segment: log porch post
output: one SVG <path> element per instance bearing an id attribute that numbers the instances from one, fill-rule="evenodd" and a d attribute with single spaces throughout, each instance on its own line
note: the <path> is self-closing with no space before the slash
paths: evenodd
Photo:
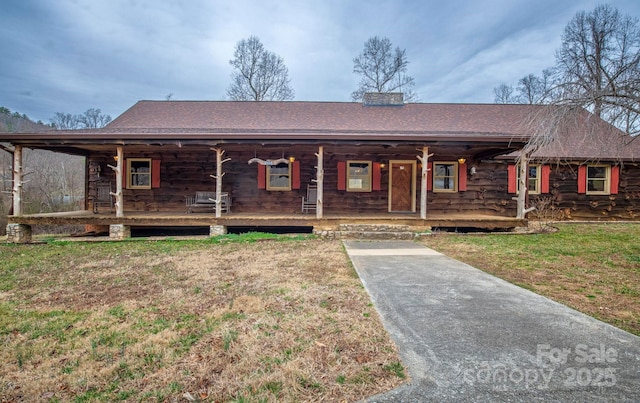
<path id="1" fill-rule="evenodd" d="M 110 194 L 116 198 L 115 207 L 116 205 L 116 218 L 124 217 L 123 177 L 127 174 L 124 171 L 124 159 L 123 146 L 117 146 L 116 151 L 116 166 L 108 164 L 107 166 L 116 172 L 116 192 L 110 192 Z M 122 224 L 111 224 L 109 227 L 109 233 L 110 239 L 118 240 L 122 240 L 131 236 L 131 231 L 130 226 Z"/>
<path id="2" fill-rule="evenodd" d="M 124 155 L 122 146 L 118 146 L 117 149 L 117 158 L 118 156 L 116 175 L 116 217 L 124 217 L 124 209 L 123 184 L 123 178 L 126 173 L 124 171 Z"/>
<path id="3" fill-rule="evenodd" d="M 319 150 L 315 155 L 317 156 L 316 177 L 315 181 L 317 185 L 317 193 L 316 214 L 316 218 L 321 219 L 323 216 L 323 179 L 324 175 L 323 162 L 323 146 L 319 146 Z"/>
<path id="4" fill-rule="evenodd" d="M 220 219 L 222 212 L 222 178 L 225 174 L 222 170 L 222 164 L 231 160 L 230 158 L 222 159 L 225 151 L 220 148 L 211 148 L 211 150 L 216 152 L 216 175 L 209 175 L 216 180 L 216 189 L 215 212 L 215 217 Z"/>
<path id="5" fill-rule="evenodd" d="M 12 216 L 20 216 L 23 214 L 22 205 L 23 186 L 24 182 L 23 151 L 22 146 L 16 145 L 13 152 L 13 162 L 12 177 L 13 181 L 12 194 Z M 11 243 L 29 243 L 32 239 L 32 230 L 31 225 L 10 223 L 6 227 L 7 241 Z"/>
<path id="6" fill-rule="evenodd" d="M 23 179 L 23 175 L 22 146 L 16 145 L 14 149 L 13 156 L 13 187 L 12 191 L 13 207 L 13 216 L 21 216 L 23 212 L 22 211 L 22 199 Z"/>
<path id="7" fill-rule="evenodd" d="M 417 159 L 421 162 L 422 166 L 421 173 L 421 187 L 420 210 L 420 218 L 424 220 L 427 218 L 427 191 L 428 169 L 428 163 L 429 157 L 433 156 L 433 154 L 428 154 L 428 147 L 424 146 L 422 149 L 422 156 L 417 156 Z"/>
<path id="8" fill-rule="evenodd" d="M 523 149 L 520 156 L 519 161 L 519 174 L 517 192 L 518 190 L 517 203 L 517 212 L 516 219 L 524 219 L 528 213 L 536 209 L 534 207 L 526 208 L 526 204 L 528 197 L 528 185 L 527 181 L 528 177 L 528 161 L 529 157 L 526 151 Z"/>
<path id="9" fill-rule="evenodd" d="M 116 162 L 116 166 L 108 164 L 108 167 L 115 171 L 116 177 L 116 192 L 109 193 L 116 198 L 115 207 L 116 205 L 116 217 L 124 217 L 123 192 L 123 166 L 124 162 L 123 155 L 123 146 L 117 146 Z"/>

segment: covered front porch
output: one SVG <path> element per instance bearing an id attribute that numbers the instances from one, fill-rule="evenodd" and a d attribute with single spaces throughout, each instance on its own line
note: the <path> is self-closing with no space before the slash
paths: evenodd
<path id="1" fill-rule="evenodd" d="M 457 229 L 462 230 L 473 229 L 503 231 L 528 225 L 526 220 L 509 217 L 472 213 L 431 214 L 425 219 L 421 218 L 419 213 L 349 214 L 325 214 L 319 219 L 316 214 L 290 213 L 268 213 L 251 212 L 227 213 L 219 217 L 213 212 L 198 213 L 174 212 L 155 212 L 125 211 L 123 216 L 119 217 L 112 213 L 101 212 L 96 214 L 89 210 L 15 216 L 9 217 L 9 226 L 15 229 L 15 235 L 8 233 L 8 242 L 27 242 L 31 240 L 11 238 L 21 234 L 30 233 L 32 226 L 55 226 L 70 225 L 98 229 L 105 233 L 108 231 L 111 238 L 122 239 L 130 236 L 131 227 L 210 227 L 210 235 L 218 235 L 226 233 L 229 228 L 238 227 L 262 228 L 287 227 L 292 228 L 305 227 L 315 234 L 326 236 L 337 237 L 348 227 L 364 228 L 375 227 L 401 228 L 406 232 L 420 233 L 436 229 Z"/>

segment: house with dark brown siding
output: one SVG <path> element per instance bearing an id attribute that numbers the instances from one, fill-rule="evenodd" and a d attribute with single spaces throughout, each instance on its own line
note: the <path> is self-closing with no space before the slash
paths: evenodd
<path id="1" fill-rule="evenodd" d="M 583 141 L 584 153 L 573 148 L 583 129 L 580 125 L 566 125 L 567 138 L 524 158 L 517 158 L 535 132 L 530 120 L 543 109 L 536 105 L 452 104 L 404 104 L 400 94 L 377 94 L 361 103 L 336 102 L 139 101 L 103 129 L 2 134 L 0 140 L 11 145 L 14 155 L 13 214 L 9 217 L 8 236 L 10 242 L 29 241 L 30 226 L 78 224 L 107 229 L 113 238 L 128 237 L 133 226 L 209 226 L 212 236 L 237 226 L 266 227 L 291 226 L 307 227 L 320 234 L 339 234 L 369 226 L 423 230 L 434 227 L 507 229 L 527 225 L 525 213 L 546 194 L 556 209 L 566 211 L 562 218 L 635 219 L 640 172 L 638 147 L 624 147 L 616 154 Z M 45 149 L 86 157 L 86 198 L 84 210 L 71 213 L 25 215 L 21 211 L 22 148 Z M 603 131 L 629 140 L 604 122 L 597 120 Z M 514 166 L 519 160 L 525 165 L 523 172 Z M 584 119 L 596 119 L 585 111 Z"/>
<path id="2" fill-rule="evenodd" d="M 640 211 L 640 140 L 628 135 L 582 109 L 563 127 L 555 133 L 553 140 L 542 146 L 530 155 L 527 171 L 527 192 L 528 204 L 537 208 L 531 215 L 558 220 L 636 220 Z M 519 155 L 513 154 L 496 158 L 508 161 L 509 193 L 518 194 L 519 187 L 517 180 L 519 176 L 515 161 Z"/>

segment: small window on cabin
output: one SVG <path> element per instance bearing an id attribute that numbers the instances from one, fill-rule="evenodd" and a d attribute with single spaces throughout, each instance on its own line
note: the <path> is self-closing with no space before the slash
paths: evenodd
<path id="1" fill-rule="evenodd" d="M 287 191 L 291 190 L 291 163 L 280 163 L 276 165 L 267 165 L 267 190 L 280 191 Z"/>
<path id="2" fill-rule="evenodd" d="M 587 194 L 609 194 L 610 184 L 610 166 L 602 165 L 593 165 L 591 166 L 587 166 Z"/>
<path id="3" fill-rule="evenodd" d="M 528 190 L 529 194 L 540 194 L 541 172 L 540 165 L 528 165 Z M 516 167 L 517 173 L 517 180 L 518 192 L 520 188 L 520 171 L 519 166 Z"/>
<path id="4" fill-rule="evenodd" d="M 457 192 L 457 170 L 458 164 L 455 162 L 434 162 L 433 167 L 433 192 Z"/>
<path id="5" fill-rule="evenodd" d="M 354 192 L 371 192 L 372 174 L 372 165 L 371 161 L 347 161 L 347 191 Z"/>
<path id="6" fill-rule="evenodd" d="M 131 158 L 127 160 L 127 188 L 132 189 L 151 189 L 151 169 L 152 163 L 150 158 Z"/>

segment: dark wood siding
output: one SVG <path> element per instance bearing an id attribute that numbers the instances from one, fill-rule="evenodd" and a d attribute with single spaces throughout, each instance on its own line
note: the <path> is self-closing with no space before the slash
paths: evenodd
<path id="1" fill-rule="evenodd" d="M 300 212 L 301 199 L 316 173 L 318 145 L 247 145 L 229 144 L 223 146 L 225 157 L 232 159 L 223 164 L 223 192 L 231 192 L 233 212 L 295 213 Z M 324 150 L 324 214 L 383 214 L 388 212 L 389 160 L 416 160 L 417 146 L 345 145 L 325 145 Z M 124 189 L 125 210 L 150 211 L 185 211 L 185 196 L 200 191 L 215 191 L 216 181 L 210 175 L 215 173 L 216 162 L 215 153 L 207 147 L 156 147 L 152 153 L 142 148 L 125 148 L 126 158 L 150 158 L 160 161 L 160 187 L 151 189 Z M 514 217 L 516 213 L 515 194 L 508 192 L 508 163 L 499 161 L 473 159 L 474 150 L 431 147 L 428 152 L 435 154 L 430 161 L 454 161 L 461 156 L 466 158 L 466 163 L 459 166 L 467 173 L 466 190 L 453 193 L 428 192 L 427 213 L 447 214 L 474 213 Z M 640 168 L 634 164 L 622 167 L 620 171 L 619 193 L 615 195 L 596 195 L 578 194 L 577 165 L 552 166 L 549 175 L 549 193 L 530 197 L 531 203 L 545 202 L 553 207 L 561 218 L 586 219 L 634 219 L 640 200 Z M 257 164 L 247 164 L 251 158 L 272 159 L 287 158 L 291 156 L 295 158 L 300 167 L 300 188 L 289 191 L 269 191 L 259 188 Z M 363 160 L 387 164 L 380 172 L 379 190 L 368 192 L 348 192 L 338 188 L 339 163 L 350 160 Z M 115 174 L 105 165 L 114 163 L 111 156 L 95 155 L 89 158 L 90 171 L 89 194 L 93 191 L 95 181 L 109 179 L 115 184 Z M 416 171 L 416 205 L 419 206 L 421 168 Z M 100 165 L 100 178 L 97 177 L 96 165 Z M 475 166 L 475 174 L 468 172 Z"/>
<path id="2" fill-rule="evenodd" d="M 246 145 L 224 145 L 225 157 L 231 160 L 223 164 L 223 192 L 231 192 L 233 212 L 266 212 L 295 213 L 300 211 L 301 199 L 308 186 L 316 176 L 317 156 L 318 146 Z M 379 214 L 388 212 L 389 160 L 416 160 L 416 146 L 346 146 L 324 146 L 324 213 Z M 151 189 L 123 189 L 125 210 L 150 211 L 184 211 L 185 196 L 200 191 L 213 191 L 216 187 L 215 179 L 210 176 L 215 173 L 215 153 L 203 147 L 185 147 L 150 153 L 143 150 L 125 149 L 127 158 L 150 158 L 160 161 L 160 187 Z M 506 193 L 506 164 L 476 163 L 467 156 L 466 170 L 475 163 L 478 174 L 467 177 L 467 191 L 450 194 L 428 192 L 428 211 L 443 213 L 475 212 L 511 215 L 509 203 L 510 198 Z M 257 164 L 248 164 L 250 158 L 275 159 L 293 156 L 300 167 L 300 188 L 289 191 L 269 191 L 259 188 Z M 338 188 L 338 164 L 350 160 L 361 160 L 372 161 L 377 168 L 379 163 L 386 163 L 385 168 L 376 173 L 374 190 L 370 192 L 348 192 Z M 104 156 L 92 156 L 90 166 L 100 165 L 101 180 L 110 179 L 115 186 L 115 175 L 106 165 L 115 163 Z M 444 153 L 434 149 L 433 160 L 452 161 L 457 159 L 461 151 Z M 420 168 L 416 173 L 416 194 L 419 201 L 420 189 Z M 90 190 L 97 177 L 92 175 L 89 186 Z"/>
<path id="3" fill-rule="evenodd" d="M 579 193 L 578 165 L 552 165 L 550 175 L 550 193 L 537 196 L 531 196 L 531 201 L 534 205 L 539 204 L 548 205 L 546 215 L 561 219 L 590 220 L 610 220 L 615 219 L 625 220 L 638 218 L 640 202 L 640 167 L 636 164 L 625 164 L 619 171 L 618 194 L 598 195 Z"/>
<path id="4" fill-rule="evenodd" d="M 507 163 L 468 160 L 459 168 L 467 170 L 466 191 L 454 193 L 447 193 L 429 192 L 427 212 L 448 213 L 476 213 L 489 214 L 513 217 L 516 213 L 516 201 L 511 199 L 514 195 L 508 193 L 508 186 Z M 447 160 L 451 161 L 455 160 L 454 156 L 448 159 L 442 159 L 434 155 L 433 161 Z M 476 166 L 475 174 L 471 175 L 467 171 Z"/>

